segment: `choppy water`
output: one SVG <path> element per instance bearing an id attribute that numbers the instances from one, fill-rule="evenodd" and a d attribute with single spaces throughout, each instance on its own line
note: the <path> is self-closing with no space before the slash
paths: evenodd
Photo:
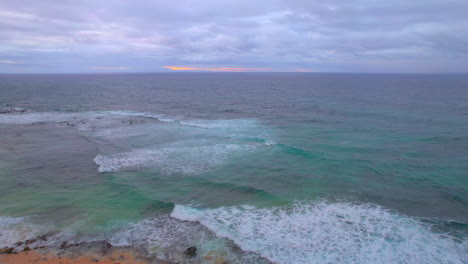
<path id="1" fill-rule="evenodd" d="M 85 241 L 105 239 L 116 245 L 131 245 L 145 250 L 148 255 L 171 261 L 208 263 L 215 260 L 205 256 L 222 255 L 232 263 L 468 263 L 468 75 L 302 74 L 224 74 L 200 73 L 194 74 L 45 75 L 0 75 L 0 105 L 28 109 L 23 113 L 0 113 L 0 247 L 52 231 L 54 239 L 37 243 L 59 244 L 63 241 Z M 196 245 L 199 253 L 196 259 L 187 260 L 181 253 L 185 248 Z"/>

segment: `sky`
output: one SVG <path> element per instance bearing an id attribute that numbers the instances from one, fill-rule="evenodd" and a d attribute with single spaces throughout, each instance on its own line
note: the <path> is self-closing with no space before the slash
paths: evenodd
<path id="1" fill-rule="evenodd" d="M 0 0 L 0 73 L 169 72 L 205 71 L 212 72 L 355 72 L 468 72 L 468 0 L 230 0 L 181 0 L 177 1 L 135 0 Z"/>

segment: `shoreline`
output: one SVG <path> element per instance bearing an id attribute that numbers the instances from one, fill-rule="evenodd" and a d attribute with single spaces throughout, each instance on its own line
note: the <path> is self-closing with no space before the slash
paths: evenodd
<path id="1" fill-rule="evenodd" d="M 177 261 L 167 261 L 159 259 L 145 257 L 143 253 L 131 247 L 114 246 L 103 251 L 101 245 L 94 242 L 84 242 L 74 245 L 70 245 L 76 247 L 73 249 L 62 249 L 46 248 L 28 249 L 17 252 L 8 250 L 14 248 L 8 247 L 0 249 L 0 263 L 3 264 L 171 264 L 180 263 L 181 259 Z M 196 254 L 196 247 L 189 247 L 183 254 L 186 259 L 181 263 L 202 261 L 201 263 L 218 264 L 228 264 L 227 260 L 222 256 L 213 251 L 209 254 L 204 256 L 195 258 Z"/>
<path id="2" fill-rule="evenodd" d="M 164 263 L 159 261 L 153 262 L 143 258 L 130 250 L 118 249 L 116 248 L 102 255 L 94 253 L 87 253 L 77 256 L 73 254 L 64 254 L 49 252 L 42 252 L 39 250 L 35 250 L 23 251 L 18 253 L 4 254 L 0 254 L 0 263 L 5 264 L 82 264 L 139 264 Z"/>
<path id="3" fill-rule="evenodd" d="M 223 264 L 227 264 L 226 258 L 215 251 L 210 251 L 209 254 L 201 256 L 197 254 L 197 247 L 193 246 L 188 248 L 180 254 L 181 259 L 168 261 L 160 259 L 154 256 L 148 256 L 147 252 L 143 249 L 139 249 L 131 246 L 115 246 L 105 240 L 101 240 L 85 242 L 71 243 L 64 241 L 60 245 L 50 246 L 41 246 L 36 243 L 48 241 L 51 234 L 47 234 L 31 239 L 16 242 L 11 246 L 0 248 L 0 263 L 3 264 L 97 264 L 171 264 L 183 262 L 205 261 L 201 263 Z"/>
<path id="4" fill-rule="evenodd" d="M 105 240 L 88 242 L 82 242 L 69 244 L 66 240 L 58 248 L 55 246 L 44 246 L 34 247 L 36 243 L 41 241 L 46 242 L 50 236 L 48 234 L 31 239 L 17 242 L 11 247 L 5 247 L 0 249 L 0 263 L 5 264 L 28 264 L 32 263 L 39 264 L 97 264 L 137 264 L 166 263 L 158 260 L 151 260 L 144 256 L 143 252 L 139 252 L 136 248 L 121 246 L 114 246 Z"/>

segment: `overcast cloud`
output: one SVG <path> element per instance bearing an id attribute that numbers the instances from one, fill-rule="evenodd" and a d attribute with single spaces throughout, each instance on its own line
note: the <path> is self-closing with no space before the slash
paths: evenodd
<path id="1" fill-rule="evenodd" d="M 183 70 L 205 70 L 216 71 L 221 68 L 230 71 L 285 71 L 380 72 L 468 72 L 468 0 L 355 0 L 299 0 L 295 1 L 265 0 L 196 1 L 192 0 L 167 1 L 95 0 L 0 0 L 0 72 L 145 72 Z"/>

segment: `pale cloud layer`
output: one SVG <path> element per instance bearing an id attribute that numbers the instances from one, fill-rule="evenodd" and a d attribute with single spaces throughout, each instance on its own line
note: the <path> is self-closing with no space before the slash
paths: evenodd
<path id="1" fill-rule="evenodd" d="M 140 72 L 169 71 L 179 68 L 214 71 L 221 69 L 228 71 L 274 71 L 391 72 L 468 72 L 468 0 L 395 0 L 391 1 L 365 0 L 346 1 L 342 0 L 300 0 L 294 1 L 266 0 L 248 1 L 244 0 L 212 1 L 181 0 L 176 2 L 161 1 L 99 0 L 0 0 L 0 72 L 88 72 L 117 71 Z"/>

